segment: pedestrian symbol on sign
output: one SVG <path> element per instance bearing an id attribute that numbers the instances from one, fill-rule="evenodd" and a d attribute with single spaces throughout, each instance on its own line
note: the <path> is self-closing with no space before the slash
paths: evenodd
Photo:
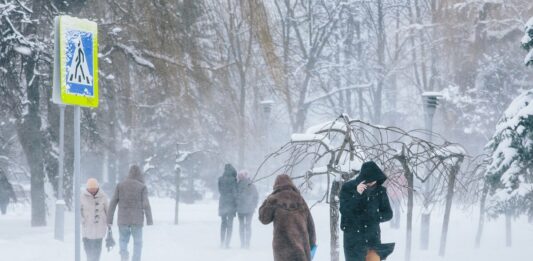
<path id="1" fill-rule="evenodd" d="M 88 65 L 81 38 L 77 38 L 75 42 L 76 47 L 74 53 L 73 59 L 68 72 L 68 81 L 66 82 L 92 86 L 92 76 L 90 73 Z"/>
<path id="2" fill-rule="evenodd" d="M 80 96 L 89 97 L 93 97 L 94 93 L 93 82 L 93 75 L 92 71 L 93 59 L 92 55 L 93 53 L 93 36 L 90 32 L 86 32 L 77 30 L 68 30 L 66 34 L 67 38 L 66 69 L 66 84 L 67 93 Z"/>

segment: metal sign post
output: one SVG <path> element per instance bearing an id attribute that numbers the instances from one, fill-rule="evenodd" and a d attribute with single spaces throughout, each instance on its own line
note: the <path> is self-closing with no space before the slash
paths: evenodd
<path id="1" fill-rule="evenodd" d="M 81 229 L 80 225 L 81 221 L 80 199 L 81 157 L 81 135 L 80 131 L 81 125 L 81 107 L 98 107 L 98 55 L 97 24 L 87 20 L 75 18 L 67 16 L 60 16 L 55 18 L 55 38 L 54 75 L 53 102 L 62 105 L 70 105 L 74 106 L 74 157 L 73 198 L 75 213 L 74 223 L 75 227 L 75 261 L 80 261 L 81 239 Z M 60 155 L 60 183 L 62 183 L 62 158 Z M 61 230 L 62 221 L 57 221 L 56 231 Z M 58 202 L 62 196 L 62 191 L 58 195 Z M 56 220 L 61 218 L 61 214 L 56 216 Z M 63 128 L 60 129 L 62 139 Z M 60 124 L 64 124 L 62 120 Z"/>
<path id="2" fill-rule="evenodd" d="M 65 202 L 63 197 L 64 173 L 64 123 L 65 105 L 60 103 L 60 118 L 59 151 L 59 160 L 58 171 L 59 169 L 58 178 L 58 187 L 56 204 L 55 223 L 55 239 L 63 241 L 64 239 L 64 216 Z"/>
<path id="3" fill-rule="evenodd" d="M 80 174 L 81 176 L 80 159 L 81 154 L 80 145 L 80 110 L 81 110 L 79 106 L 75 106 L 74 109 L 74 197 L 75 219 L 75 260 L 78 261 L 80 260 L 80 246 L 81 244 L 80 239 L 81 235 L 80 230 L 81 219 L 80 202 Z"/>

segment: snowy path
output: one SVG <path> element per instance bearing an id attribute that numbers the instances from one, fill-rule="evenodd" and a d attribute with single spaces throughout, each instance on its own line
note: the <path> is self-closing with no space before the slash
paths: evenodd
<path id="1" fill-rule="evenodd" d="M 271 247 L 272 226 L 262 226 L 254 216 L 252 248 L 244 251 L 239 248 L 238 223 L 234 222 L 234 235 L 231 250 L 219 249 L 219 225 L 216 202 L 209 201 L 191 205 L 180 205 L 182 215 L 180 226 L 173 226 L 173 201 L 164 199 L 152 199 L 155 221 L 155 226 L 144 228 L 144 240 L 143 259 L 149 261 L 183 260 L 260 261 L 272 260 Z M 447 257 L 443 258 L 437 256 L 442 217 L 436 211 L 432 217 L 432 240 L 429 251 L 418 251 L 418 231 L 414 231 L 413 261 L 440 260 L 444 261 L 469 260 L 525 260 L 533 243 L 533 225 L 529 224 L 523 218 L 516 221 L 513 228 L 514 247 L 508 249 L 504 245 L 505 239 L 503 219 L 488 223 L 481 249 L 473 249 L 473 242 L 477 221 L 476 214 L 456 211 L 452 213 L 451 229 L 449 236 Z M 67 214 L 67 231 L 65 243 L 53 240 L 53 226 L 38 228 L 29 228 L 29 207 L 19 207 L 7 215 L 0 217 L 0 246 L 1 260 L 34 261 L 55 261 L 72 260 L 73 254 L 72 215 Z M 327 205 L 319 205 L 312 210 L 317 225 L 319 249 L 315 260 L 322 261 L 329 260 L 329 230 Z M 403 260 L 403 243 L 405 236 L 403 230 L 391 230 L 387 223 L 383 227 L 383 242 L 397 242 L 397 248 L 389 260 Z M 116 248 L 109 253 L 102 252 L 102 261 L 119 260 L 118 250 Z M 418 224 L 418 217 L 415 215 L 415 230 Z M 49 217 L 49 223 L 53 224 L 53 217 Z M 115 238 L 118 230 L 114 226 Z"/>

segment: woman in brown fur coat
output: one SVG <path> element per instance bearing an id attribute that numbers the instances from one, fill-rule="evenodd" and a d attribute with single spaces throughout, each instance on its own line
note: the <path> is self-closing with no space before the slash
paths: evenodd
<path id="1" fill-rule="evenodd" d="M 294 185 L 288 175 L 279 175 L 276 179 L 274 186 L 274 190 L 264 202 L 259 210 L 259 219 L 264 225 L 274 222 L 274 236 L 273 241 L 274 261 L 311 261 L 311 256 L 310 249 L 316 245 L 316 239 L 314 222 L 309 209 L 305 201 L 302 197 L 299 191 Z"/>

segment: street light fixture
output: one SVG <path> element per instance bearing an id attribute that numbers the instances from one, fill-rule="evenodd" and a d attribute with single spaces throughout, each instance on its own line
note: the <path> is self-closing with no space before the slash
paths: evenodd
<path id="1" fill-rule="evenodd" d="M 429 141 L 432 141 L 433 119 L 436 109 L 439 104 L 439 99 L 440 99 L 444 96 L 439 92 L 425 92 L 422 94 L 423 104 L 424 102 L 425 116 L 425 127 L 428 132 L 429 137 Z"/>

